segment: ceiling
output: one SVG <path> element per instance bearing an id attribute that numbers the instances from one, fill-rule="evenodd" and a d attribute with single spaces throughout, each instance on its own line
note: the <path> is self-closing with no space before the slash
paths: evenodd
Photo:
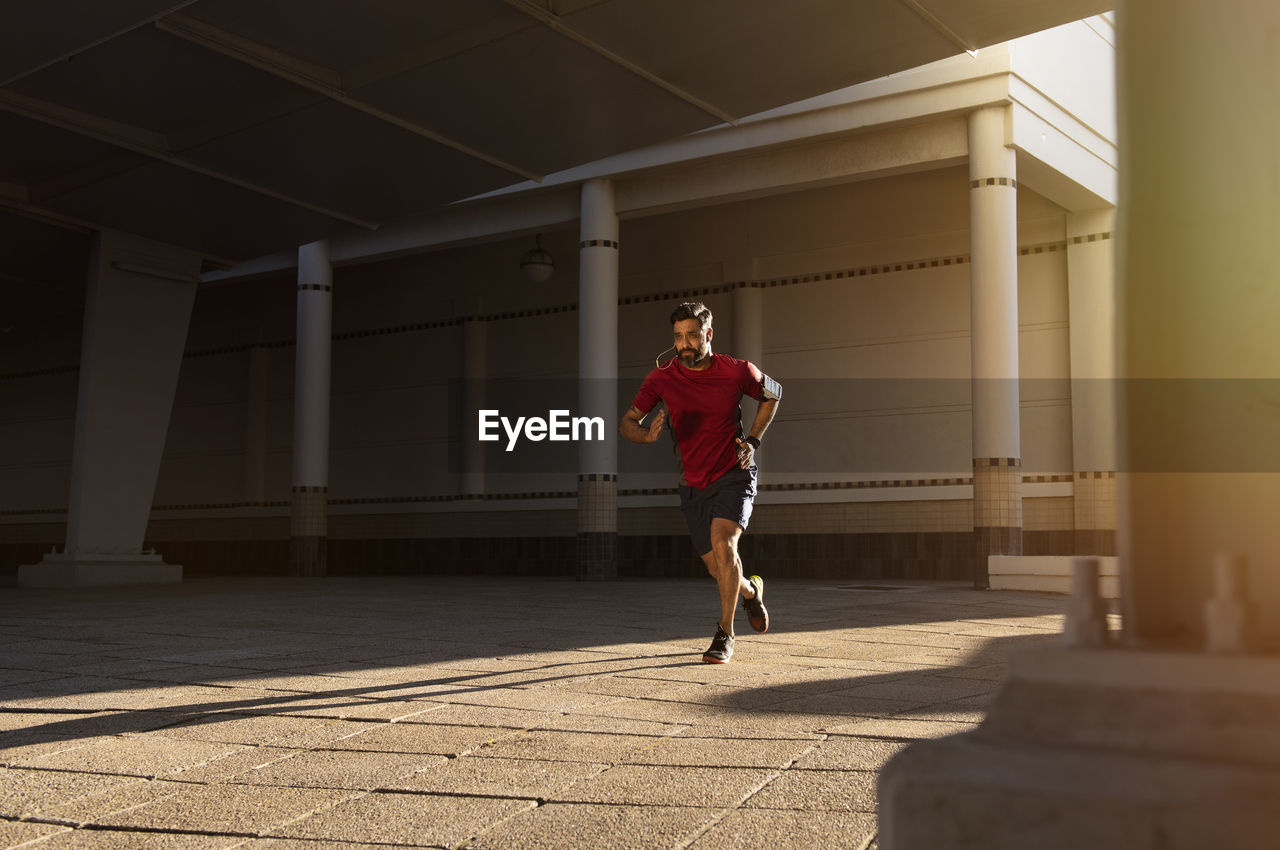
<path id="1" fill-rule="evenodd" d="M 9 0 L 0 34 L 0 286 L 11 305 L 25 292 L 82 281 L 88 233 L 106 226 L 189 248 L 205 256 L 207 268 L 230 265 L 354 228 L 371 229 L 483 192 L 523 181 L 1104 11 L 1113 3 L 1094 0 L 563 0 L 26 0 Z"/>

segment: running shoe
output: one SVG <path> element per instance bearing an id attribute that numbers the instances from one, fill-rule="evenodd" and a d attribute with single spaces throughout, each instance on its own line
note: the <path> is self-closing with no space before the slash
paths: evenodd
<path id="1" fill-rule="evenodd" d="M 747 613 L 751 627 L 757 632 L 763 633 L 768 631 L 769 625 L 769 615 L 763 603 L 763 579 L 757 575 L 752 575 L 747 580 L 752 586 L 755 592 L 754 597 L 749 599 L 743 597 L 742 606 Z"/>
<path id="2" fill-rule="evenodd" d="M 703 655 L 702 660 L 706 663 L 713 663 L 724 664 L 729 662 L 733 652 L 734 637 L 725 633 L 718 623 L 717 630 L 709 649 Z"/>

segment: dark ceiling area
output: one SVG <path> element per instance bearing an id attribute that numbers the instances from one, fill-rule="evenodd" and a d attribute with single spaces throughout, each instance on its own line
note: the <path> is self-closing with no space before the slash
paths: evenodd
<path id="1" fill-rule="evenodd" d="M 0 30 L 0 286 L 5 294 L 0 326 L 12 315 L 42 309 L 82 288 L 89 233 L 99 229 L 121 230 L 190 249 L 204 256 L 206 269 L 225 267 L 352 229 L 368 230 L 428 213 L 457 200 L 727 122 L 775 107 L 1104 11 L 1110 4 L 1091 0 L 474 0 L 35 0 L 4 3 L 6 23 Z"/>

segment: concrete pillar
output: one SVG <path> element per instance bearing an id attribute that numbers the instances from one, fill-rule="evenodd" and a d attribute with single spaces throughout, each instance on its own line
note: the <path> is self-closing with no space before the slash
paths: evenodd
<path id="1" fill-rule="evenodd" d="M 478 429 L 478 411 L 485 408 L 485 383 L 487 371 L 487 341 L 486 324 L 475 314 L 462 321 L 462 446 L 461 493 L 465 496 L 482 496 L 485 492 L 485 467 L 484 444 L 477 439 Z"/>
<path id="2" fill-rule="evenodd" d="M 975 110 L 969 118 L 971 282 L 971 337 L 974 527 L 976 551 L 974 586 L 988 587 L 987 558 L 991 555 L 1021 555 L 1022 543 L 1021 461 L 1018 367 L 1016 171 L 1014 150 L 1006 144 L 1007 107 L 995 106 Z"/>
<path id="3" fill-rule="evenodd" d="M 324 576 L 327 562 L 327 514 L 329 454 L 332 278 L 328 241 L 318 241 L 299 248 L 294 408 L 294 428 L 291 527 L 291 574 L 298 576 Z"/>
<path id="4" fill-rule="evenodd" d="M 1073 459 L 1074 552 L 1083 555 L 1115 555 L 1117 442 L 1114 255 L 1114 211 L 1107 209 L 1070 214 L 1067 218 L 1067 244 Z"/>
<path id="5" fill-rule="evenodd" d="M 579 416 L 602 417 L 606 423 L 615 422 L 618 414 L 617 374 L 619 231 L 612 181 L 593 178 L 582 185 L 581 204 L 579 306 Z M 579 580 L 604 580 L 617 578 L 617 440 L 579 442 L 578 509 L 578 557 L 577 576 Z"/>
<path id="6" fill-rule="evenodd" d="M 1273 640 L 1280 640 L 1280 544 L 1275 528 L 1280 502 L 1280 470 L 1276 435 L 1280 433 L 1280 274 L 1275 263 L 1275 243 L 1280 230 L 1280 189 L 1277 154 L 1280 149 L 1279 52 L 1280 5 L 1236 0 L 1207 4 L 1186 0 L 1128 2 L 1121 20 L 1120 71 L 1122 197 L 1119 209 L 1120 354 L 1122 367 L 1120 457 L 1127 474 L 1122 487 L 1120 547 L 1126 635 L 1140 645 L 1169 645 L 1204 638 L 1204 603 L 1213 591 L 1213 563 L 1219 552 L 1248 556 L 1259 621 Z"/>
<path id="7" fill-rule="evenodd" d="M 737 358 L 747 360 L 760 366 L 763 358 L 763 291 L 759 288 L 748 284 L 736 288 L 733 293 L 733 323 L 732 350 L 724 352 Z"/>
<path id="8" fill-rule="evenodd" d="M 31 586 L 72 586 L 182 581 L 182 567 L 164 564 L 158 554 L 141 552 L 169 424 L 202 258 L 183 250 L 120 233 L 106 232 L 96 234 L 87 285 L 65 552 L 48 554 L 39 564 L 20 567 L 19 583 Z"/>
<path id="9" fill-rule="evenodd" d="M 1280 5 L 1240 0 L 1126 0 L 1116 15 L 1121 190 L 1117 208 L 1120 519 L 1119 525 L 1124 637 L 1101 649 L 1035 649 L 1013 656 L 1009 675 L 979 732 L 911 746 L 883 769 L 880 782 L 880 846 L 886 850 L 909 848 L 1141 847 L 1174 850 L 1271 847 L 1280 833 L 1280 750 L 1275 733 L 1280 677 L 1280 540 L 1274 531 L 1280 483 L 1275 435 L 1280 432 L 1280 335 L 1280 278 L 1273 247 L 1280 225 L 1280 184 L 1276 180 L 1280 133 L 1280 103 L 1273 94 L 1280 75 Z"/>
<path id="10" fill-rule="evenodd" d="M 247 350 L 247 378 L 245 428 L 243 502 L 252 505 L 262 504 L 265 500 L 268 406 L 269 368 L 270 351 L 266 347 L 254 345 Z"/>

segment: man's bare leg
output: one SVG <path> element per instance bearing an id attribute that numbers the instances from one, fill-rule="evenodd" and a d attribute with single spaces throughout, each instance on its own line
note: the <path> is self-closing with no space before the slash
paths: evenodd
<path id="1" fill-rule="evenodd" d="M 720 517 L 714 517 L 711 526 L 712 551 L 701 556 L 708 569 L 717 582 L 721 604 L 720 626 L 728 635 L 734 636 L 733 622 L 739 597 L 754 598 L 754 588 L 744 579 L 742 563 L 736 548 L 742 529 L 736 522 Z"/>

